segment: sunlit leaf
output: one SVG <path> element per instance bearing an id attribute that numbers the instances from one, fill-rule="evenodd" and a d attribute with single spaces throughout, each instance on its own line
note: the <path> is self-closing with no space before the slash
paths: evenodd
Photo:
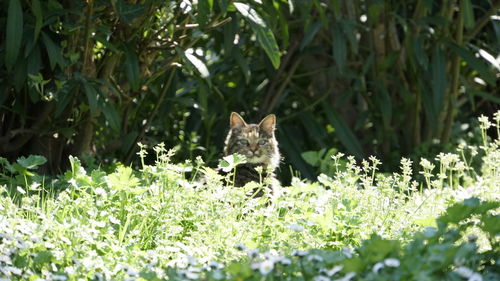
<path id="1" fill-rule="evenodd" d="M 241 15 L 249 22 L 252 29 L 256 36 L 260 46 L 262 47 L 268 56 L 276 70 L 280 66 L 280 58 L 279 49 L 273 33 L 266 25 L 263 19 L 259 16 L 257 12 L 247 4 L 237 2 L 233 4 Z"/>

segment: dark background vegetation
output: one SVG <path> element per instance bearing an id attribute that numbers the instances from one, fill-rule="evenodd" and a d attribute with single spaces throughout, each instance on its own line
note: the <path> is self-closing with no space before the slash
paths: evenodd
<path id="1" fill-rule="evenodd" d="M 0 3 L 0 156 L 13 160 L 22 155 L 39 154 L 48 158 L 45 173 L 58 173 L 66 169 L 69 155 L 94 156 L 94 163 L 133 162 L 137 160 L 137 141 L 152 146 L 160 142 L 179 149 L 177 159 L 192 159 L 199 154 L 213 167 L 219 158 L 231 111 L 243 112 L 247 121 L 257 121 L 270 112 L 278 116 L 278 137 L 284 160 L 281 170 L 285 175 L 291 166 L 305 177 L 313 177 L 318 171 L 318 166 L 331 152 L 340 151 L 362 158 L 374 154 L 383 161 L 387 170 L 397 168 L 401 156 L 423 155 L 465 136 L 468 131 L 461 124 L 481 114 L 490 115 L 499 108 L 500 98 L 498 88 L 500 41 L 499 1 L 477 0 L 408 1 L 355 0 L 351 1 L 285 0 L 242 1 L 216 0 L 181 1 L 153 0 L 132 1 L 117 0 L 7 0 Z"/>

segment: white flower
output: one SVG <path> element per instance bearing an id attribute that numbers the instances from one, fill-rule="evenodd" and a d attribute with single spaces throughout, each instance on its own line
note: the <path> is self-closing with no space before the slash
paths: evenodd
<path id="1" fill-rule="evenodd" d="M 323 260 L 323 258 L 321 256 L 313 254 L 313 255 L 308 256 L 307 259 L 308 261 L 317 262 L 322 262 Z"/>
<path id="2" fill-rule="evenodd" d="M 305 256 L 309 253 L 307 251 L 297 250 L 293 250 L 291 254 L 292 256 L 296 256 L 301 257 Z"/>
<path id="3" fill-rule="evenodd" d="M 478 273 L 473 273 L 468 280 L 469 281 L 481 281 L 483 280 L 482 276 Z"/>
<path id="4" fill-rule="evenodd" d="M 299 232 L 305 229 L 304 228 L 302 225 L 300 225 L 295 223 L 291 223 L 288 227 L 290 229 L 294 231 Z"/>
<path id="5" fill-rule="evenodd" d="M 70 183 L 73 187 L 77 187 L 77 184 L 75 179 L 73 178 L 72 178 L 67 182 Z"/>
<path id="6" fill-rule="evenodd" d="M 315 281 L 330 281 L 330 278 L 323 276 L 319 275 L 317 276 L 316 276 L 312 279 Z"/>
<path id="7" fill-rule="evenodd" d="M 287 265 L 291 265 L 292 262 L 291 261 L 289 258 L 281 258 L 279 261 L 280 264 L 287 266 Z"/>
<path id="8" fill-rule="evenodd" d="M 356 274 L 352 272 L 348 273 L 343 277 L 339 279 L 335 279 L 334 281 L 348 281 L 353 278 Z"/>
<path id="9" fill-rule="evenodd" d="M 377 262 L 374 266 L 373 265 L 372 272 L 377 273 L 384 267 L 384 263 L 380 262 L 378 264 Z"/>
<path id="10" fill-rule="evenodd" d="M 473 274 L 473 271 L 467 267 L 461 266 L 455 270 L 456 273 L 462 277 L 466 278 L 470 278 Z"/>
<path id="11" fill-rule="evenodd" d="M 261 262 L 259 266 L 259 270 L 262 275 L 266 275 L 270 273 L 273 269 L 274 268 L 274 264 L 272 260 L 266 260 L 262 262 Z"/>
<path id="12" fill-rule="evenodd" d="M 328 270 L 325 271 L 326 275 L 331 276 L 332 276 L 339 272 L 343 269 L 343 265 L 336 265 L 338 266 L 334 266 L 332 269 Z"/>
<path id="13" fill-rule="evenodd" d="M 256 249 L 252 249 L 247 252 L 248 257 L 252 258 L 256 258 L 259 254 L 259 251 Z"/>
<path id="14" fill-rule="evenodd" d="M 26 192 L 21 186 L 17 186 L 17 191 L 22 194 L 26 194 Z"/>
<path id="15" fill-rule="evenodd" d="M 384 264 L 389 267 L 399 267 L 400 265 L 400 261 L 397 259 L 393 258 L 389 258 L 385 260 L 384 259 Z"/>
<path id="16" fill-rule="evenodd" d="M 68 279 L 65 275 L 53 275 L 52 278 L 52 280 L 65 281 Z"/>

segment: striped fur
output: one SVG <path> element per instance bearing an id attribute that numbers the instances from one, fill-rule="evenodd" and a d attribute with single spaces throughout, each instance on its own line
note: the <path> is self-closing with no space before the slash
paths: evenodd
<path id="1" fill-rule="evenodd" d="M 235 186 L 242 186 L 251 181 L 259 182 L 269 176 L 272 182 L 277 182 L 274 175 L 274 171 L 279 166 L 280 156 L 278 148 L 278 143 L 275 137 L 274 133 L 276 122 L 276 117 L 272 114 L 267 116 L 258 124 L 247 124 L 239 114 L 232 112 L 230 119 L 230 129 L 225 142 L 224 153 L 225 156 L 237 153 L 245 156 L 247 160 L 246 164 L 239 165 L 236 169 L 235 182 Z M 263 169 L 263 173 L 260 174 L 254 169 L 260 165 Z"/>

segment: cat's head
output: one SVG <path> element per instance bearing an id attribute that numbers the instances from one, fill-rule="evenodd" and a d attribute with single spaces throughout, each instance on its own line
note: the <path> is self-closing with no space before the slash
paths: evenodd
<path id="1" fill-rule="evenodd" d="M 259 124 L 247 124 L 241 116 L 237 113 L 233 112 L 230 117 L 230 129 L 225 143 L 224 154 L 228 155 L 236 153 L 244 155 L 246 158 L 248 163 L 255 164 L 261 164 L 266 167 L 274 169 L 279 163 L 279 157 L 278 144 L 275 138 L 274 133 L 276 122 L 276 116 L 271 114 L 262 119 Z"/>

